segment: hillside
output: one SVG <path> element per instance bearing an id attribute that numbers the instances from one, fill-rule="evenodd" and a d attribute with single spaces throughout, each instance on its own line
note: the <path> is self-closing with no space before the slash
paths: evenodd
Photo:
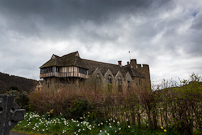
<path id="1" fill-rule="evenodd" d="M 10 87 L 14 86 L 18 88 L 19 90 L 28 91 L 26 92 L 32 91 L 35 86 L 37 82 L 36 80 L 29 79 L 17 76 L 7 74 L 3 73 L 0 72 L 0 94 L 2 94 L 6 92 L 6 91 L 10 89 Z"/>

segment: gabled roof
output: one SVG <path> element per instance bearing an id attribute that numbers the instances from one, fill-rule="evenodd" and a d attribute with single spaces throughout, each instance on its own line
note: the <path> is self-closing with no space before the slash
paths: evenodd
<path id="1" fill-rule="evenodd" d="M 51 59 L 48 61 L 39 68 L 42 68 L 54 66 L 56 66 L 57 60 L 55 59 Z"/>
<path id="2" fill-rule="evenodd" d="M 143 75 L 139 73 L 133 68 L 122 66 L 119 65 L 106 63 L 89 60 L 83 59 L 82 60 L 84 63 L 88 68 L 89 69 L 88 74 L 90 75 L 94 74 L 93 73 L 96 69 L 97 67 L 100 70 L 103 75 L 107 72 L 108 68 L 111 71 L 114 76 L 118 73 L 119 70 L 124 77 L 128 71 L 132 77 L 144 77 Z"/>
<path id="3" fill-rule="evenodd" d="M 138 71 L 133 68 L 129 67 L 125 67 L 125 69 L 129 72 L 132 77 L 144 77 L 141 73 L 137 72 Z"/>
<path id="4" fill-rule="evenodd" d="M 123 75 L 126 75 L 127 72 L 121 67 L 118 65 L 106 63 L 94 61 L 90 60 L 82 59 L 85 64 L 88 68 L 89 69 L 88 74 L 90 75 L 94 74 L 92 73 L 97 69 L 95 68 L 99 68 L 99 69 L 103 75 L 107 72 L 108 69 L 111 71 L 114 76 L 118 73 L 119 70 Z"/>
<path id="5" fill-rule="evenodd" d="M 53 57 L 48 61 L 39 68 L 42 68 L 54 66 L 62 67 L 63 66 L 67 67 L 70 66 L 74 66 L 81 67 L 87 69 L 87 68 L 79 56 L 78 51 L 74 52 L 63 56 L 61 57 L 60 57 L 56 55 L 53 55 L 57 57 Z"/>
<path id="6" fill-rule="evenodd" d="M 79 56 L 79 55 L 78 51 L 75 52 L 71 53 L 63 56 L 61 57 L 58 56 L 53 54 L 50 60 L 48 61 L 39 68 L 42 68 L 54 66 L 61 67 L 75 66 L 80 67 L 87 69 L 88 69 L 88 74 L 91 75 L 92 75 L 94 71 L 98 68 L 101 72 L 104 75 L 107 71 L 109 69 L 115 77 L 119 70 L 124 77 L 128 71 L 132 77 L 144 77 L 143 75 L 138 72 L 133 68 L 125 66 L 122 66 L 114 64 L 107 63 L 94 61 L 93 60 L 81 59 Z"/>

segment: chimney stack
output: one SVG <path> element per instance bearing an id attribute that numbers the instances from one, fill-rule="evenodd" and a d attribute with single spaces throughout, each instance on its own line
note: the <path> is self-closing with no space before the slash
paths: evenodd
<path id="1" fill-rule="evenodd" d="M 118 65 L 121 66 L 122 66 L 122 61 L 118 61 Z"/>

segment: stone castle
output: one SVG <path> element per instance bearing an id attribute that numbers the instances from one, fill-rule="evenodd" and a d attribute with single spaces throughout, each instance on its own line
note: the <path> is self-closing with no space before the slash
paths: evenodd
<path id="1" fill-rule="evenodd" d="M 79 85 L 88 82 L 96 86 L 101 86 L 114 91 L 121 92 L 125 90 L 129 90 L 132 88 L 139 88 L 145 86 L 151 90 L 151 87 L 149 65 L 143 64 L 137 64 L 136 59 L 132 59 L 124 66 L 122 65 L 122 61 L 118 61 L 118 64 L 113 64 L 84 59 L 79 57 L 79 52 L 77 51 L 60 57 L 54 54 L 52 55 L 51 59 L 44 64 L 40 67 L 40 78 L 43 79 L 43 88 L 49 88 L 51 87 L 58 88 L 66 86 L 70 84 L 77 84 Z"/>

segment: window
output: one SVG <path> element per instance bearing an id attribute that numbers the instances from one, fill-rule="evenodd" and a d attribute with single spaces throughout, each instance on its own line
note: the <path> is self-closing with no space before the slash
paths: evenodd
<path id="1" fill-rule="evenodd" d="M 59 67 L 56 67 L 56 72 L 59 72 Z"/>
<path id="2" fill-rule="evenodd" d="M 81 73 L 87 75 L 87 70 L 83 68 L 79 68 L 79 73 Z"/>
<path id="3" fill-rule="evenodd" d="M 118 80 L 118 92 L 122 92 L 122 79 L 119 75 Z"/>
<path id="4" fill-rule="evenodd" d="M 108 91 L 111 92 L 112 92 L 112 79 L 111 75 L 109 75 L 107 81 L 108 87 Z"/>
<path id="5" fill-rule="evenodd" d="M 96 83 L 99 84 L 101 83 L 101 78 L 99 73 L 97 73 L 96 79 Z"/>
<path id="6" fill-rule="evenodd" d="M 142 81 L 140 77 L 139 81 L 139 85 L 142 85 Z"/>
<path id="7" fill-rule="evenodd" d="M 112 84 L 112 79 L 110 74 L 108 77 L 108 84 Z"/>
<path id="8" fill-rule="evenodd" d="M 132 89 L 131 88 L 131 84 L 129 80 L 128 82 L 128 90 Z"/>
<path id="9" fill-rule="evenodd" d="M 46 73 L 53 72 L 53 67 L 48 67 L 41 69 L 42 74 L 43 73 Z"/>

